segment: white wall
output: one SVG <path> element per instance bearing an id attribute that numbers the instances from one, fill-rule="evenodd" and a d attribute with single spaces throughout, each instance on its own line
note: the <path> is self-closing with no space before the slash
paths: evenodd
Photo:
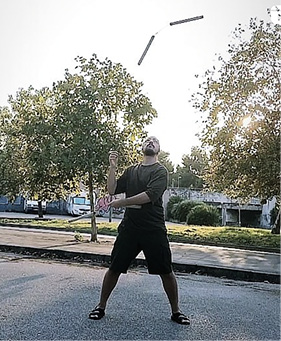
<path id="1" fill-rule="evenodd" d="M 276 200 L 274 199 L 269 201 L 263 206 L 258 198 L 253 198 L 246 204 L 241 204 L 237 199 L 233 199 L 228 197 L 221 193 L 213 192 L 207 192 L 195 190 L 191 190 L 186 188 L 169 188 L 164 192 L 163 199 L 164 209 L 166 213 L 166 207 L 170 197 L 177 195 L 189 200 L 196 201 L 202 201 L 211 204 L 215 205 L 219 208 L 225 207 L 226 211 L 222 217 L 224 222 L 232 224 L 234 223 L 238 223 L 238 209 L 242 210 L 253 211 L 260 211 L 261 216 L 260 221 L 260 227 L 270 228 L 270 211 L 275 205 Z"/>

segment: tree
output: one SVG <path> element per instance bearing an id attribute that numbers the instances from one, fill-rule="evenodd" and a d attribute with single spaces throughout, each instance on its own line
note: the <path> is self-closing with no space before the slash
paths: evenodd
<path id="1" fill-rule="evenodd" d="M 62 196 L 65 189 L 64 187 L 66 178 L 60 171 L 57 166 L 56 157 L 56 148 L 55 139 L 56 133 L 52 124 L 54 114 L 48 103 L 52 92 L 47 88 L 36 90 L 31 86 L 26 90 L 20 89 L 15 96 L 9 96 L 9 101 L 12 110 L 5 122 L 3 132 L 5 136 L 2 148 L 2 181 L 1 192 L 12 198 L 20 194 L 38 200 L 39 206 L 38 213 L 40 218 L 43 216 L 42 201 L 55 199 Z"/>
<path id="2" fill-rule="evenodd" d="M 18 156 L 16 152 L 13 147 L 7 147 L 9 139 L 9 132 L 12 118 L 12 114 L 8 107 L 1 107 L 0 110 L 0 193 L 5 194 L 11 198 L 11 199 L 15 199 L 16 194 L 19 192 L 20 182 L 17 177 L 18 173 L 17 169 L 17 164 Z"/>
<path id="3" fill-rule="evenodd" d="M 170 159 L 170 152 L 160 151 L 158 158 L 159 162 L 164 165 L 167 169 L 169 173 L 173 173 L 174 170 L 174 166 L 171 160 Z"/>
<path id="4" fill-rule="evenodd" d="M 117 150 L 119 154 L 119 173 L 130 163 L 137 160 L 141 140 L 146 134 L 144 127 L 152 121 L 156 114 L 149 99 L 141 93 L 143 83 L 137 81 L 119 64 L 114 64 L 110 60 L 100 61 L 95 54 L 88 60 L 82 57 L 76 58 L 78 72 L 72 74 L 66 69 L 65 79 L 53 85 L 55 115 L 53 123 L 57 132 L 56 142 L 60 163 L 59 168 L 73 177 L 79 178 L 88 186 L 92 212 L 92 228 L 91 241 L 97 241 L 97 226 L 95 221 L 93 192 L 95 188 L 103 188 L 106 182 L 108 167 L 108 150 Z"/>
<path id="5" fill-rule="evenodd" d="M 165 166 L 166 167 L 169 174 L 169 178 L 168 185 L 171 185 L 172 187 L 174 172 L 174 166 L 171 160 L 170 159 L 170 153 L 164 151 L 160 151 L 158 158 L 159 162 Z"/>
<path id="6" fill-rule="evenodd" d="M 181 187 L 194 188 L 203 188 L 203 177 L 207 163 L 207 155 L 205 151 L 199 147 L 192 147 L 190 154 L 183 155 L 182 160 L 182 164 L 177 167 L 176 176 L 180 178 Z"/>
<path id="7" fill-rule="evenodd" d="M 0 188 L 1 192 L 13 196 L 23 193 L 38 200 L 39 204 L 44 200 L 50 200 L 58 198 L 65 198 L 66 194 L 79 191 L 79 185 L 81 181 L 88 186 L 92 212 L 92 228 L 91 241 L 97 241 L 97 228 L 94 211 L 94 189 L 102 189 L 106 183 L 108 163 L 108 153 L 111 148 L 119 151 L 119 174 L 129 162 L 137 161 L 141 140 L 147 134 L 144 128 L 157 114 L 147 97 L 142 94 L 141 89 L 143 84 L 134 80 L 128 72 L 119 64 L 113 64 L 110 60 L 100 61 L 95 54 L 89 61 L 82 57 L 76 57 L 78 72 L 72 74 L 66 69 L 64 80 L 54 83 L 52 89 L 46 88 L 37 91 L 32 87 L 18 91 L 15 97 L 10 96 L 11 113 L 7 108 L 0 108 L 0 119 L 4 123 L 0 130 L 0 149 L 1 171 Z"/>
<path id="8" fill-rule="evenodd" d="M 280 28 L 271 24 L 258 23 L 256 19 L 251 19 L 249 29 L 246 33 L 250 33 L 249 41 L 243 38 L 244 30 L 240 25 L 234 30 L 235 42 L 229 45 L 230 60 L 224 61 L 220 56 L 221 67 L 217 72 L 214 66 L 214 70 L 205 72 L 204 81 L 200 86 L 201 91 L 191 97 L 195 106 L 202 114 L 204 128 L 200 135 L 203 147 L 207 148 L 210 155 L 210 160 L 205 179 L 210 189 L 223 192 L 232 197 L 246 200 L 252 197 L 258 197 L 264 200 L 276 197 L 280 201 L 280 95 L 281 91 L 280 72 Z"/>

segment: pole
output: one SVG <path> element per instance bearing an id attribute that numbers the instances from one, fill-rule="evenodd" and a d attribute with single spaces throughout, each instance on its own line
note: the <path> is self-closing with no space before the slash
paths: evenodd
<path id="1" fill-rule="evenodd" d="M 181 176 L 178 176 L 178 189 L 180 186 L 180 182 Z"/>
<path id="2" fill-rule="evenodd" d="M 109 222 L 112 222 L 112 213 L 113 209 L 110 205 L 109 212 Z"/>
<path id="3" fill-rule="evenodd" d="M 238 203 L 238 224 L 240 228 L 241 226 L 241 214 L 240 203 Z"/>

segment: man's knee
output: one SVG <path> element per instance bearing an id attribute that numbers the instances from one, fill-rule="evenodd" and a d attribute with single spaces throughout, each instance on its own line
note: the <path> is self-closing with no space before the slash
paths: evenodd
<path id="1" fill-rule="evenodd" d="M 167 274 L 160 274 L 160 276 L 163 281 L 170 280 L 175 280 L 175 277 L 174 272 L 171 272 Z"/>
<path id="2" fill-rule="evenodd" d="M 118 272 L 113 270 L 109 268 L 106 275 L 109 277 L 119 278 L 119 277 L 121 274 L 121 272 Z"/>

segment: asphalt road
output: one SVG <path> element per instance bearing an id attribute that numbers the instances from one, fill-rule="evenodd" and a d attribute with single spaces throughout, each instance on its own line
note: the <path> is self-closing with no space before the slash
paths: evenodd
<path id="1" fill-rule="evenodd" d="M 88 320 L 88 313 L 98 301 L 100 286 L 106 269 L 88 265 L 29 258 L 11 254 L 0 253 L 0 340 L 7 340 L 248 340 L 280 340 L 280 296 L 279 285 L 266 283 L 250 283 L 192 275 L 177 274 L 180 293 L 182 310 L 191 317 L 191 326 L 180 326 L 170 320 L 170 308 L 158 276 L 148 275 L 144 269 L 131 270 L 127 275 L 122 275 L 118 284 L 109 302 L 105 318 L 99 321 Z"/>

